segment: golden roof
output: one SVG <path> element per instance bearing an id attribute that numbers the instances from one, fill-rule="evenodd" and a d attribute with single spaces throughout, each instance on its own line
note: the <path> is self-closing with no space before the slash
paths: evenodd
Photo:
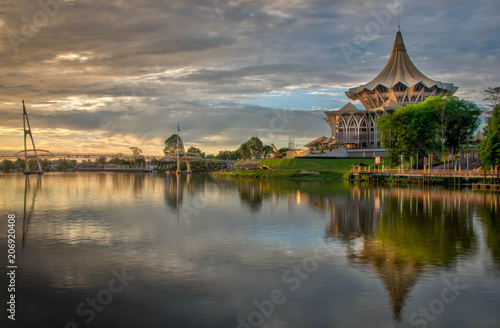
<path id="1" fill-rule="evenodd" d="M 387 64 L 386 65 L 379 75 L 369 82 L 356 88 L 350 88 L 346 95 L 352 95 L 362 91 L 365 89 L 371 90 L 380 85 L 390 88 L 394 87 L 396 84 L 401 83 L 409 87 L 413 86 L 420 83 L 429 88 L 434 86 L 446 90 L 451 93 L 453 93 L 459 88 L 450 83 L 445 83 L 433 80 L 421 73 L 412 62 L 406 50 L 402 35 L 398 30 L 392 52 Z"/>

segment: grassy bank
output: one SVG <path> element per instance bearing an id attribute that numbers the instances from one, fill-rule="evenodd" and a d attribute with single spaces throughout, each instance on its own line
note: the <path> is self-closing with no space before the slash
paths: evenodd
<path id="1" fill-rule="evenodd" d="M 333 159 L 297 158 L 295 159 L 268 159 L 262 160 L 251 169 L 247 170 L 234 170 L 227 172 L 214 172 L 214 175 L 232 177 L 259 178 L 307 178 L 311 179 L 318 178 L 341 179 L 348 179 L 350 174 L 351 164 L 362 163 L 369 165 L 374 164 L 374 159 Z M 266 165 L 269 169 L 258 169 Z M 235 165 L 236 168 L 244 160 Z"/>

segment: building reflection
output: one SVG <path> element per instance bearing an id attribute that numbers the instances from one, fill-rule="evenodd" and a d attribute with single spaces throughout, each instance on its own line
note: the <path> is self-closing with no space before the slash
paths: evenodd
<path id="1" fill-rule="evenodd" d="M 243 204 L 247 205 L 252 211 L 259 211 L 266 200 L 271 201 L 271 207 L 282 201 L 287 201 L 289 212 L 293 212 L 296 206 L 305 205 L 314 209 L 318 208 L 323 211 L 327 201 L 331 195 L 337 195 L 346 193 L 350 187 L 348 183 L 339 185 L 341 187 L 332 191 L 331 185 L 322 181 L 281 180 L 265 179 L 260 180 L 252 179 L 218 179 L 218 181 L 225 181 L 239 190 L 240 198 Z"/>
<path id="2" fill-rule="evenodd" d="M 483 195 L 472 192 L 456 192 L 439 189 L 403 188 L 388 189 L 384 188 L 357 187 L 352 188 L 348 194 L 331 197 L 325 202 L 318 202 L 319 196 L 309 195 L 317 201 L 309 201 L 309 205 L 322 204 L 315 209 L 329 212 L 330 219 L 326 229 L 326 237 L 330 240 L 340 241 L 345 244 L 349 261 L 356 266 L 369 265 L 376 271 L 388 293 L 393 314 L 396 320 L 400 320 L 405 301 L 422 274 L 433 266 L 449 267 L 455 264 L 459 256 L 466 256 L 477 250 L 477 242 L 473 227 L 474 207 L 485 203 Z M 499 245 L 498 206 L 483 206 L 485 226 L 489 224 L 488 235 L 492 245 Z M 498 204 L 498 199 L 493 195 L 488 195 L 487 204 Z M 492 247 L 493 253 L 498 252 L 498 247 Z"/>

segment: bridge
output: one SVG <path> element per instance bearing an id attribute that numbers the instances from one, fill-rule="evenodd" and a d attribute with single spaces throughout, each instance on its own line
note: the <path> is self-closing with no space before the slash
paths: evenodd
<path id="1" fill-rule="evenodd" d="M 51 152 L 47 150 L 43 150 L 37 149 L 37 156 L 40 158 L 65 159 L 92 158 L 107 157 L 105 158 L 135 159 L 139 156 L 118 153 L 65 153 Z M 141 154 L 139 157 L 149 160 L 154 158 L 166 161 L 176 162 L 178 158 L 181 162 L 185 161 L 202 162 L 229 163 L 233 164 L 237 162 L 237 160 L 230 160 L 206 158 L 201 157 L 197 154 L 193 153 L 180 153 L 180 155 L 175 154 L 173 155 L 165 155 L 163 154 L 159 155 Z M 15 153 L 11 152 L 0 153 L 0 158 L 5 159 L 16 159 L 18 158 L 25 159 L 25 151 L 20 151 Z M 27 150 L 26 158 L 31 159 L 36 158 L 33 150 Z"/>
<path id="2" fill-rule="evenodd" d="M 48 150 L 44 150 L 36 149 L 36 156 L 33 149 L 31 149 L 26 151 L 26 157 L 24 149 L 16 153 L 10 152 L 0 153 L 0 158 L 9 159 L 14 159 L 18 158 L 25 159 L 25 158 L 32 159 L 37 157 L 42 158 L 70 158 L 74 159 L 79 158 L 97 158 L 101 157 L 127 159 L 138 158 L 134 155 L 128 155 L 120 153 L 78 153 L 62 152 L 64 153 L 56 152 L 52 152 Z M 140 157 L 147 159 L 157 158 L 158 160 L 166 156 L 164 154 L 158 155 L 151 155 L 141 154 Z"/>
<path id="3" fill-rule="evenodd" d="M 133 154 L 127 155 L 120 153 L 107 153 L 103 152 L 95 153 L 78 153 L 52 152 L 48 150 L 40 149 L 36 149 L 24 101 L 23 99 L 23 119 L 24 141 L 24 150 L 16 152 L 8 152 L 0 153 L 0 159 L 24 159 L 26 167 L 24 173 L 29 174 L 35 173 L 40 174 L 44 174 L 40 162 L 40 158 L 65 159 L 92 158 L 96 158 L 103 157 L 108 158 L 131 159 L 141 158 L 147 160 L 155 158 L 165 161 L 177 162 L 177 173 L 181 173 L 180 166 L 181 161 L 187 163 L 187 173 L 191 173 L 190 162 L 205 162 L 233 164 L 238 161 L 218 159 L 200 157 L 199 154 L 193 153 L 185 152 L 180 130 L 179 123 L 177 123 L 178 130 L 177 133 L 177 140 L 176 151 L 170 155 L 159 155 Z M 38 170 L 37 172 L 30 172 L 29 168 L 28 159 L 36 159 Z M 34 149 L 27 149 L 27 138 L 29 136 Z"/>

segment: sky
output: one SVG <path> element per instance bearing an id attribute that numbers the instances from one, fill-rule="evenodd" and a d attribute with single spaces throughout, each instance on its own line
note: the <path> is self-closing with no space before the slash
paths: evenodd
<path id="1" fill-rule="evenodd" d="M 349 101 L 344 92 L 371 80 L 383 69 L 390 55 L 398 27 L 398 7 L 401 30 L 409 56 L 420 71 L 434 80 L 453 83 L 458 86 L 457 96 L 484 105 L 484 88 L 500 85 L 500 3 L 496 0 L 388 0 L 363 1 L 359 0 L 161 0 L 72 0 L 0 1 L 0 153 L 23 150 L 22 100 L 25 100 L 37 148 L 58 152 L 84 153 L 111 152 L 130 153 L 129 147 L 140 147 L 145 154 L 162 154 L 165 139 L 176 132 L 179 122 L 186 147 L 195 146 L 208 153 L 234 149 L 254 135 L 281 148 L 292 140 L 299 148 L 322 135 L 329 136 L 329 126 L 323 121 L 324 111 L 340 108 Z"/>

